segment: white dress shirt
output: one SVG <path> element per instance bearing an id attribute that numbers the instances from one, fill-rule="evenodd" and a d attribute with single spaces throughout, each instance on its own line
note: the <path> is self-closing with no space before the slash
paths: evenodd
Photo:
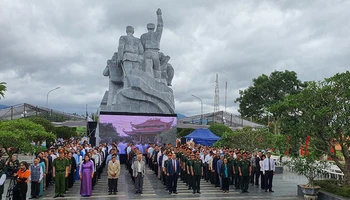
<path id="1" fill-rule="evenodd" d="M 0 186 L 4 186 L 3 185 L 6 180 L 6 174 L 4 173 L 0 178 Z"/>
<path id="2" fill-rule="evenodd" d="M 162 164 L 162 168 L 166 167 L 164 166 L 165 162 L 166 161 L 168 160 L 168 156 L 164 155 L 163 157 Z"/>
<path id="3" fill-rule="evenodd" d="M 265 173 L 265 171 L 271 171 L 269 170 L 274 171 L 275 171 L 275 163 L 273 159 L 271 158 L 265 158 L 263 162 L 263 173 Z M 269 167 L 269 163 L 270 161 L 270 165 Z"/>
<path id="4" fill-rule="evenodd" d="M 139 170 L 137 170 L 139 174 L 140 173 L 142 172 L 141 166 L 141 162 L 140 161 L 136 163 L 138 163 L 137 169 Z"/>

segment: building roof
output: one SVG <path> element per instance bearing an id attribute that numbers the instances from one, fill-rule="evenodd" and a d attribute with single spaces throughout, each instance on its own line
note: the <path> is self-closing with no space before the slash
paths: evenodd
<path id="1" fill-rule="evenodd" d="M 203 114 L 203 118 L 204 124 L 214 121 L 215 123 L 219 123 L 224 124 L 228 126 L 232 129 L 247 127 L 260 128 L 265 127 L 264 125 L 258 124 L 241 118 L 241 117 L 228 112 L 220 111 L 219 111 L 215 113 L 207 113 Z M 206 128 L 210 126 L 205 125 L 200 125 L 200 123 L 201 115 L 194 115 L 196 116 L 192 116 L 184 118 L 178 120 L 178 127 L 185 128 Z"/>
<path id="2" fill-rule="evenodd" d="M 29 117 L 34 116 L 41 116 L 45 118 L 47 118 L 51 121 L 76 121 L 85 120 L 85 118 L 78 115 L 76 115 L 52 109 L 42 107 L 29 104 L 25 103 L 21 104 L 15 105 L 0 109 L 0 120 L 12 120 L 16 119 Z"/>

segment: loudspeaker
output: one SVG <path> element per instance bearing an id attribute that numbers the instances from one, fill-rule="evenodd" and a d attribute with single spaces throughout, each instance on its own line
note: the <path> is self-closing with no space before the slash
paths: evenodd
<path id="1" fill-rule="evenodd" d="M 186 144 L 186 138 L 182 137 L 181 140 L 181 145 Z"/>
<path id="2" fill-rule="evenodd" d="M 96 146 L 96 137 L 90 137 L 90 143 L 92 147 Z"/>
<path id="3" fill-rule="evenodd" d="M 97 126 L 97 122 L 88 122 L 87 125 L 87 136 L 90 137 L 95 137 L 96 130 Z"/>

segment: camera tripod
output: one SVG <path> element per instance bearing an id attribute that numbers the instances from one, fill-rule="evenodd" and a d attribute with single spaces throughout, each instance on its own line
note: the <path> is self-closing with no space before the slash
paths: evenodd
<path id="1" fill-rule="evenodd" d="M 17 177 L 16 176 L 12 176 L 10 180 L 10 183 L 7 191 L 6 198 L 8 200 L 12 200 L 13 198 L 14 187 L 17 185 L 17 179 L 16 181 Z"/>

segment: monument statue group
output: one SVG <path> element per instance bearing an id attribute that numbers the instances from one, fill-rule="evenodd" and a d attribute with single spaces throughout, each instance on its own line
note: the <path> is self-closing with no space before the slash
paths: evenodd
<path id="1" fill-rule="evenodd" d="M 131 25 L 126 27 L 126 35 L 119 38 L 118 52 L 115 52 L 111 59 L 107 61 L 107 65 L 102 75 L 109 77 L 109 89 L 105 94 L 100 107 L 100 111 L 116 112 L 174 114 L 175 110 L 173 90 L 170 88 L 174 74 L 174 70 L 171 64 L 169 63 L 170 57 L 160 51 L 160 43 L 163 30 L 163 22 L 161 8 L 156 11 L 157 17 L 157 26 L 152 23 L 147 24 L 147 28 L 148 32 L 142 34 L 140 38 L 134 36 L 134 29 Z"/>

